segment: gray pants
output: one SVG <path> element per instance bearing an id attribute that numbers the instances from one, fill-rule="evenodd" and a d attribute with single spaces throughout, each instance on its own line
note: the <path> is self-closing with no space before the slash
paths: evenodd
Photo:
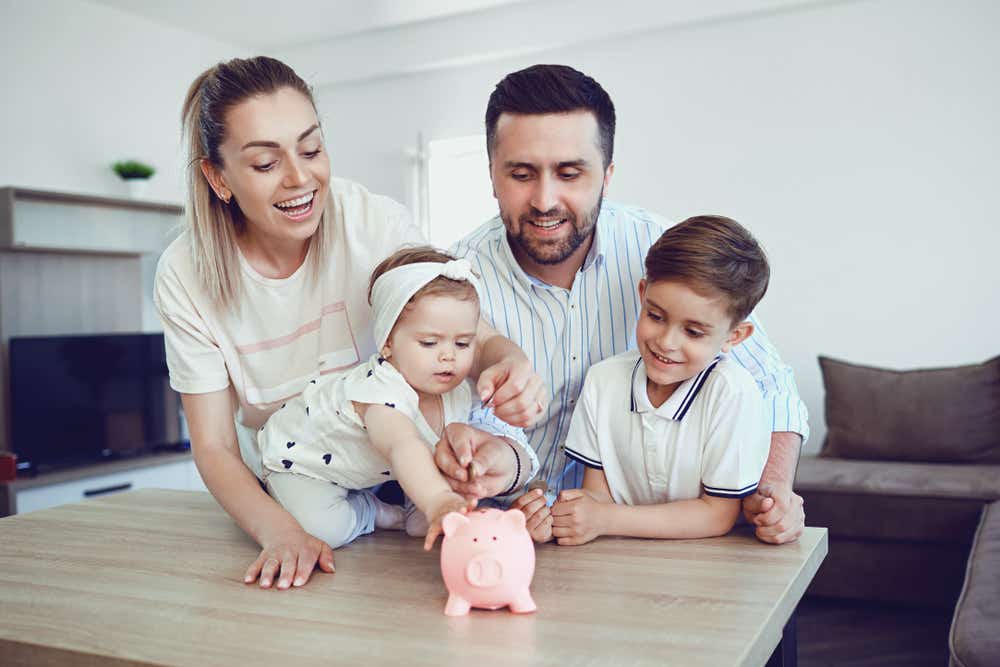
<path id="1" fill-rule="evenodd" d="M 268 493 L 284 507 L 299 523 L 306 532 L 324 541 L 332 548 L 337 548 L 352 541 L 361 535 L 371 533 L 375 528 L 376 499 L 370 490 L 348 490 L 333 483 L 294 473 L 272 471 L 268 470 L 265 475 L 265 482 Z"/>

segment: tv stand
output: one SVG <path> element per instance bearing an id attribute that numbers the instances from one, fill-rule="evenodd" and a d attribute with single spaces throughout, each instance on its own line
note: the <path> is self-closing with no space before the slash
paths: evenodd
<path id="1" fill-rule="evenodd" d="M 207 491 L 196 468 L 190 452 L 176 453 L 153 453 L 153 454 L 45 473 L 0 484 L 0 517 L 15 514 L 20 514 L 119 492 L 141 488 L 156 488 Z"/>

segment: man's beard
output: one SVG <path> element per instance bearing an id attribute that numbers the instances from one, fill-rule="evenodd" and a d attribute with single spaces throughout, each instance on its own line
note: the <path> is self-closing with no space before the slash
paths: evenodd
<path id="1" fill-rule="evenodd" d="M 562 263 L 592 237 L 603 201 L 603 186 L 597 202 L 587 215 L 582 226 L 577 224 L 577 217 L 568 211 L 561 215 L 559 209 L 530 216 L 523 216 L 519 218 L 521 232 L 515 237 L 508 230 L 507 237 L 510 244 L 537 264 L 544 265 L 556 265 Z M 524 231 L 533 217 L 563 218 L 570 227 L 571 232 L 568 237 L 552 242 L 533 242 L 525 238 Z M 510 216 L 503 215 L 506 228 L 510 230 L 512 226 Z"/>

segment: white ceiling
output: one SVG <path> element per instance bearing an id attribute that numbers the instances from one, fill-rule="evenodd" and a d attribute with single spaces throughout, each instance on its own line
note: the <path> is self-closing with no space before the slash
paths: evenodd
<path id="1" fill-rule="evenodd" d="M 127 0 L 90 0 L 165 25 L 205 35 L 232 44 L 252 49 L 293 48 L 334 37 L 471 13 L 498 6 L 516 4 L 538 0 L 172 0 L 168 2 Z"/>

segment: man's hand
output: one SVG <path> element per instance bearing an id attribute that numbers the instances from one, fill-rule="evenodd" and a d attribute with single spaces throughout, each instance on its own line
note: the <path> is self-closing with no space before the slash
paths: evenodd
<path id="1" fill-rule="evenodd" d="M 559 545 L 581 545 L 593 540 L 604 532 L 603 524 L 605 505 L 599 502 L 589 493 L 583 489 L 569 489 L 561 492 L 551 510 L 553 517 L 552 533 Z"/>
<path id="2" fill-rule="evenodd" d="M 517 509 L 526 515 L 526 527 L 534 542 L 545 543 L 552 539 L 553 518 L 543 493 L 540 489 L 534 489 L 517 498 L 511 505 L 509 509 Z"/>
<path id="3" fill-rule="evenodd" d="M 774 544 L 783 544 L 797 540 L 803 532 L 805 525 L 804 500 L 792 491 L 790 486 L 774 484 L 764 484 L 753 494 L 745 498 L 743 502 L 744 516 L 750 524 L 755 526 L 756 537 L 763 542 Z"/>
<path id="4" fill-rule="evenodd" d="M 296 525 L 296 528 L 282 531 L 264 540 L 260 554 L 247 570 L 244 577 L 244 583 L 252 583 L 259 578 L 260 588 L 270 588 L 277 576 L 276 589 L 286 589 L 293 585 L 297 587 L 303 585 L 307 582 L 316 566 L 328 573 L 335 572 L 333 552 L 328 544 L 308 534 Z"/>
<path id="5" fill-rule="evenodd" d="M 510 488 L 517 470 L 517 463 L 514 452 L 508 443 L 500 437 L 481 431 L 465 424 L 455 422 L 446 426 L 435 448 L 434 461 L 454 491 L 468 498 L 481 498 L 494 496 Z"/>
<path id="6" fill-rule="evenodd" d="M 536 423 L 544 412 L 548 404 L 546 389 L 540 375 L 536 373 L 528 361 L 524 359 L 520 361 L 505 360 L 483 370 L 477 381 L 477 391 L 480 399 L 486 407 L 492 407 L 495 415 L 510 425 L 518 427 L 528 427 Z"/>

